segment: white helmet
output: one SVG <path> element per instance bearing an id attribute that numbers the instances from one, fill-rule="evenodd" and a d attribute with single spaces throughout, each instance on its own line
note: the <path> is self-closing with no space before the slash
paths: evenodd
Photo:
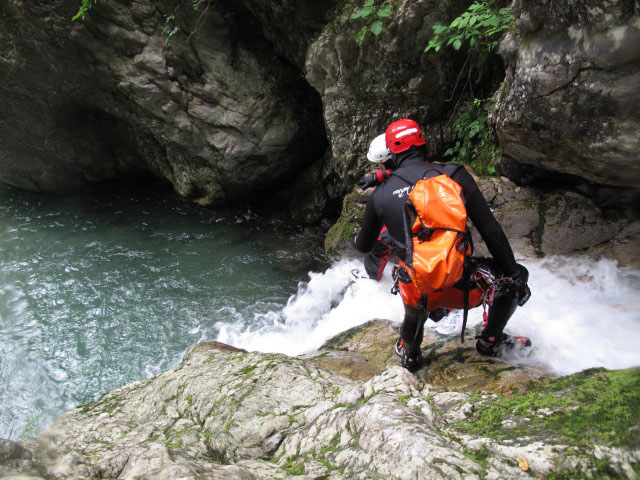
<path id="1" fill-rule="evenodd" d="M 385 134 L 381 134 L 373 139 L 369 147 L 367 155 L 367 159 L 372 162 L 377 163 L 382 163 L 391 158 L 391 154 L 390 150 L 386 146 Z"/>

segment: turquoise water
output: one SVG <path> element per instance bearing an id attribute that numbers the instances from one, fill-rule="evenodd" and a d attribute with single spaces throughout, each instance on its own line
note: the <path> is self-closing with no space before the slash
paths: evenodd
<path id="1" fill-rule="evenodd" d="M 154 184 L 143 186 L 132 184 L 111 184 L 78 194 L 59 196 L 29 193 L 8 187 L 0 187 L 0 390 L 0 438 L 15 438 L 36 433 L 64 410 L 95 399 L 107 391 L 133 381 L 145 378 L 174 366 L 188 347 L 199 341 L 217 338 L 220 323 L 247 328 L 257 316 L 280 311 L 309 270 L 320 268 L 319 244 L 311 238 L 259 219 L 247 211 L 216 211 L 181 202 L 171 191 Z"/>

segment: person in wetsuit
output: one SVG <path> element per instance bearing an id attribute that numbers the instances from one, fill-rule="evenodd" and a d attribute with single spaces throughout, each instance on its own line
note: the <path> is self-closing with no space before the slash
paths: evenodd
<path id="1" fill-rule="evenodd" d="M 391 123 L 385 133 L 386 144 L 392 154 L 386 165 L 394 171 L 388 180 L 378 186 L 367 202 L 361 230 L 354 240 L 354 246 L 359 252 L 370 253 L 374 247 L 384 224 L 399 256 L 404 262 L 406 253 L 403 218 L 404 205 L 415 183 L 423 177 L 429 167 L 426 155 L 425 141 L 420 128 L 414 120 L 404 119 Z M 516 263 L 512 249 L 501 227 L 491 212 L 475 181 L 463 166 L 447 165 L 451 178 L 460 185 L 468 217 L 477 229 L 493 258 L 483 263 L 490 266 L 495 277 L 510 277 L 514 286 L 495 298 L 489 309 L 488 322 L 477 339 L 476 348 L 479 353 L 492 356 L 498 354 L 500 345 L 508 345 L 515 337 L 504 334 L 503 330 L 521 300 L 527 299 L 530 294 L 527 284 L 528 273 L 525 267 Z M 423 317 L 419 316 L 417 289 L 411 285 L 407 274 L 400 273 L 399 287 L 406 310 L 395 352 L 401 357 L 403 366 L 413 371 L 418 368 L 420 346 L 423 336 Z"/>
<path id="2" fill-rule="evenodd" d="M 368 188 L 380 185 L 390 176 L 391 171 L 384 167 L 384 163 L 391 159 L 391 153 L 386 146 L 385 134 L 384 133 L 375 137 L 370 144 L 366 157 L 369 161 L 380 166 L 378 170 L 366 174 L 358 180 L 358 187 L 364 190 Z M 364 262 L 365 270 L 369 278 L 380 281 L 389 258 L 393 251 L 394 245 L 387 231 L 385 226 L 383 226 L 375 243 L 371 251 L 365 255 Z"/>
<path id="3" fill-rule="evenodd" d="M 380 166 L 378 170 L 363 175 L 357 182 L 359 187 L 363 190 L 380 185 L 390 178 L 392 171 L 386 168 L 386 162 L 392 158 L 391 151 L 387 148 L 385 135 L 384 133 L 375 137 L 370 144 L 366 157 L 370 161 Z M 364 262 L 365 271 L 370 278 L 377 281 L 381 281 L 382 275 L 390 257 L 394 252 L 394 243 L 386 227 L 387 226 L 383 226 L 371 252 L 365 255 Z M 428 317 L 436 323 L 448 315 L 451 309 L 447 308 L 440 308 L 428 313 Z"/>

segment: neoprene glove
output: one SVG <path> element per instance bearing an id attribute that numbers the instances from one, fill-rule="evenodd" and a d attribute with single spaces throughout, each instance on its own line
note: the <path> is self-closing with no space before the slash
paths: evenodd
<path id="1" fill-rule="evenodd" d="M 367 174 L 366 174 L 357 181 L 358 187 L 364 190 L 371 187 L 381 185 L 378 177 L 377 172 L 372 172 Z"/>
<path id="2" fill-rule="evenodd" d="M 380 185 L 389 178 L 392 172 L 388 170 L 384 169 L 379 170 L 366 174 L 358 181 L 358 186 L 364 190 L 364 189 Z"/>
<path id="3" fill-rule="evenodd" d="M 522 306 L 530 299 L 531 293 L 530 289 L 527 284 L 529 276 L 528 270 L 522 264 L 517 264 L 516 272 L 510 276 L 513 282 L 512 285 L 515 291 L 518 301 L 518 305 Z"/>

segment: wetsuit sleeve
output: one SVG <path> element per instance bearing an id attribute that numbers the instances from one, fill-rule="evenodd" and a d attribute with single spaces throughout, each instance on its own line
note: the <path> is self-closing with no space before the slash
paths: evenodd
<path id="1" fill-rule="evenodd" d="M 382 219 L 376 207 L 378 190 L 369 198 L 366 206 L 361 230 L 358 234 L 355 242 L 355 246 L 357 250 L 363 253 L 369 253 L 374 247 L 383 225 Z"/>
<path id="2" fill-rule="evenodd" d="M 513 252 L 508 240 L 502 228 L 493 215 L 487 203 L 472 176 L 463 167 L 458 169 L 452 178 L 462 187 L 466 207 L 468 215 L 474 225 L 477 229 L 488 248 L 489 252 L 506 275 L 509 275 L 516 271 L 516 264 Z"/>

